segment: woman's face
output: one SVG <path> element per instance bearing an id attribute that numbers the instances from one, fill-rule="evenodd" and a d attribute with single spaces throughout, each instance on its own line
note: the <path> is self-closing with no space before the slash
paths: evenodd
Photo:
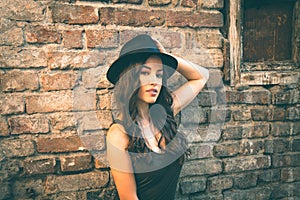
<path id="1" fill-rule="evenodd" d="M 162 86 L 163 74 L 163 65 L 161 59 L 157 56 L 150 56 L 142 66 L 141 65 L 140 73 L 139 77 L 141 86 L 138 93 L 138 99 L 143 102 L 148 103 L 155 103 L 160 92 Z"/>

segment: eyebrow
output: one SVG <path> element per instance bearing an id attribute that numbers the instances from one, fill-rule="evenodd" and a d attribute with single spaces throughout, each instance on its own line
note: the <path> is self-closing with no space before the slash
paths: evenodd
<path id="1" fill-rule="evenodd" d="M 149 67 L 145 65 L 141 65 L 141 68 L 145 68 L 151 70 L 151 67 Z M 159 69 L 158 71 L 163 71 L 163 69 Z"/>

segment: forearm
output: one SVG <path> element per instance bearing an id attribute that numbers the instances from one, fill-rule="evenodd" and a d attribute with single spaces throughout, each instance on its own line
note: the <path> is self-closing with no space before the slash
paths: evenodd
<path id="1" fill-rule="evenodd" d="M 188 80 L 202 80 L 205 82 L 208 80 L 209 76 L 209 71 L 205 68 L 193 63 L 189 61 L 187 61 L 182 58 L 176 56 L 178 63 L 177 71 L 181 74 Z"/>

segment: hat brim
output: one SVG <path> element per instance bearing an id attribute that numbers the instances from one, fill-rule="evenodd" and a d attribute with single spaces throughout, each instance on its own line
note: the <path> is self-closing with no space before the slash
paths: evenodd
<path id="1" fill-rule="evenodd" d="M 148 57 L 152 55 L 156 55 L 160 57 L 164 66 L 164 76 L 166 79 L 170 77 L 175 71 L 177 69 L 178 63 L 177 59 L 172 56 L 168 54 L 154 52 L 150 52 L 144 51 L 146 52 L 139 52 L 128 54 L 125 55 L 120 57 L 115 61 L 112 63 L 106 74 L 107 78 L 111 83 L 116 84 L 120 77 L 120 74 L 128 67 L 131 62 L 137 58 L 139 58 L 142 56 Z"/>

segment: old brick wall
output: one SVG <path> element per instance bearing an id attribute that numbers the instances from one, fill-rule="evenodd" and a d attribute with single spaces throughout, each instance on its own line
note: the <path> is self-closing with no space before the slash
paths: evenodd
<path id="1" fill-rule="evenodd" d="M 0 7 L 0 92 L 0 199 L 112 199 L 116 194 L 105 157 L 105 146 L 104 135 L 111 122 L 111 101 L 112 87 L 104 76 L 110 63 L 117 58 L 121 45 L 131 37 L 139 33 L 148 33 L 160 40 L 167 50 L 210 69 L 210 80 L 205 89 L 198 97 L 199 102 L 182 117 L 199 116 L 196 120 L 188 121 L 196 128 L 189 131 L 192 154 L 185 164 L 178 187 L 176 199 L 300 199 L 300 117 L 299 84 L 256 86 L 232 86 L 222 81 L 224 61 L 224 40 L 227 36 L 221 31 L 224 25 L 223 0 L 145 0 L 86 1 L 74 0 L 2 0 Z"/>

